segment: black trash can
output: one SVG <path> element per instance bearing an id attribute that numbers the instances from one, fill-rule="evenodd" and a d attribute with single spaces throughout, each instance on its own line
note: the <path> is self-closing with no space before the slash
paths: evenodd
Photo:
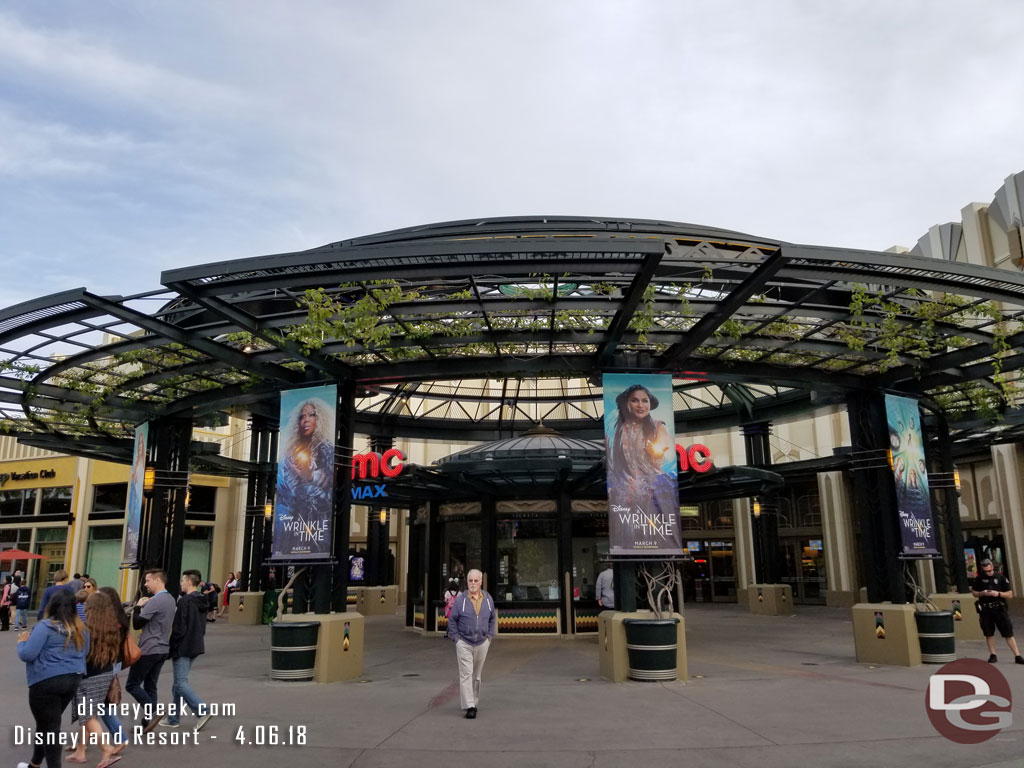
<path id="1" fill-rule="evenodd" d="M 638 681 L 669 681 L 677 679 L 677 628 L 679 618 L 667 619 L 625 619 L 623 622 L 625 630 L 630 679 Z"/>
<path id="2" fill-rule="evenodd" d="M 294 623 L 274 622 L 271 626 L 271 678 L 276 680 L 297 681 L 309 681 L 313 679 L 320 622 L 298 622 Z"/>
<path id="3" fill-rule="evenodd" d="M 956 660 L 955 647 L 955 627 L 953 613 L 949 611 L 916 611 L 915 616 L 919 639 L 922 663 L 946 663 Z"/>

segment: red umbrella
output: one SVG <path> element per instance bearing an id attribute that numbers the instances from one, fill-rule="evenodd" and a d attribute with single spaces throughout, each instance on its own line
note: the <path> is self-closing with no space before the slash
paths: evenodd
<path id="1" fill-rule="evenodd" d="M 13 549 L 0 550 L 0 561 L 7 560 L 45 559 L 42 555 L 34 554 L 23 550 L 12 548 Z"/>

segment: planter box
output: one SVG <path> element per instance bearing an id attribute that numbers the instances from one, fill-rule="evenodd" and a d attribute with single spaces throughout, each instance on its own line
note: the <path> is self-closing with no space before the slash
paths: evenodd
<path id="1" fill-rule="evenodd" d="M 604 611 L 598 617 L 599 662 L 601 675 L 612 682 L 625 682 L 628 678 L 629 667 L 624 620 L 629 619 L 653 619 L 655 615 L 651 611 L 626 612 Z M 679 680 L 688 680 L 688 673 L 685 628 L 685 619 L 680 613 L 674 613 L 671 617 L 680 621 L 676 627 L 676 675 Z"/>

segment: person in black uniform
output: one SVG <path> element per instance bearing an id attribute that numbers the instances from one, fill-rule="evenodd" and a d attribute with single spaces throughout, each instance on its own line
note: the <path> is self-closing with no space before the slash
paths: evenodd
<path id="1" fill-rule="evenodd" d="M 1024 658 L 1020 654 L 1017 643 L 1013 635 L 1013 626 L 1008 614 L 1006 600 L 1013 597 L 1011 586 L 1005 575 L 995 573 L 992 561 L 985 559 L 980 562 L 981 574 L 973 580 L 971 591 L 976 600 L 980 623 L 990 654 L 988 661 L 994 664 L 997 660 L 994 636 L 997 627 L 1014 655 L 1016 664 L 1024 664 Z"/>

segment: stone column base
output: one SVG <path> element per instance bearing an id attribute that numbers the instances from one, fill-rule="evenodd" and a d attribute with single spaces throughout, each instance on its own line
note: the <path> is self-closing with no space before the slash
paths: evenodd
<path id="1" fill-rule="evenodd" d="M 316 621 L 320 622 L 313 681 L 317 683 L 329 683 L 361 677 L 363 670 L 364 628 L 364 616 L 355 612 L 323 614 L 286 614 L 278 620 L 291 623 L 298 622 Z"/>
<path id="2" fill-rule="evenodd" d="M 262 624 L 263 610 L 263 592 L 233 592 L 229 598 L 229 609 L 226 615 L 232 625 L 257 625 Z"/>
<path id="3" fill-rule="evenodd" d="M 398 586 L 360 587 L 356 587 L 356 611 L 364 616 L 373 615 L 394 615 L 398 605 Z"/>
<path id="4" fill-rule="evenodd" d="M 909 604 L 873 603 L 858 603 L 851 608 L 857 662 L 903 666 L 916 666 L 922 663 L 914 606 Z"/>
<path id="5" fill-rule="evenodd" d="M 752 584 L 747 590 L 749 611 L 754 614 L 781 616 L 789 616 L 794 614 L 791 586 L 787 584 Z"/>
<path id="6" fill-rule="evenodd" d="M 937 593 L 929 595 L 929 599 L 933 602 L 939 610 L 946 610 L 954 612 L 954 628 L 956 641 L 977 640 L 984 640 L 975 606 L 976 600 L 970 593 Z"/>
<path id="7" fill-rule="evenodd" d="M 645 619 L 655 618 L 652 611 L 627 612 L 603 611 L 598 616 L 598 635 L 600 672 L 603 677 L 616 683 L 628 680 L 629 665 L 626 644 L 625 630 L 623 620 L 632 618 Z M 673 613 L 672 618 L 680 619 L 677 628 L 677 675 L 679 680 L 688 680 L 688 672 L 685 629 L 685 619 L 680 613 Z"/>
<path id="8" fill-rule="evenodd" d="M 836 607 L 849 608 L 858 602 L 858 592 L 851 590 L 847 591 L 839 590 L 826 590 L 826 605 L 830 607 Z M 866 595 L 865 597 L 861 602 L 866 601 Z"/>

